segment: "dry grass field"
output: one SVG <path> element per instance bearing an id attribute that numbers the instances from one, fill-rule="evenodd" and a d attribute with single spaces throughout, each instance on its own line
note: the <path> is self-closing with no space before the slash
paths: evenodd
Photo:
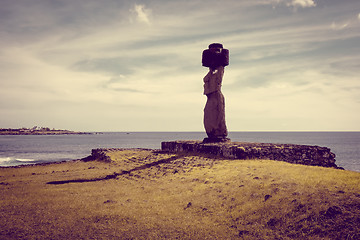
<path id="1" fill-rule="evenodd" d="M 10 168 L 0 168 L 0 239 L 360 239 L 360 173 L 334 169 L 297 165 L 274 161 L 217 159 L 202 155 L 171 154 L 147 150 L 132 149 L 107 153 L 113 161 L 109 163 L 97 161 L 74 161 L 61 163 Z"/>

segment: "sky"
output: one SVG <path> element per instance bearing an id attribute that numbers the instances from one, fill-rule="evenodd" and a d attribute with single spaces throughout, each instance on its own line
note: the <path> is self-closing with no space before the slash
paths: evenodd
<path id="1" fill-rule="evenodd" d="M 203 110 L 207 99 L 203 92 L 203 78 L 209 70 L 201 65 L 201 53 L 210 43 L 219 42 L 230 51 L 230 64 L 225 69 L 222 88 L 226 103 L 226 119 L 228 131 L 360 131 L 360 0 L 207 0 L 151 0 L 147 1 L 111 0 L 0 0 L 0 128 L 13 128 L 38 126 L 79 131 L 203 131 Z"/>

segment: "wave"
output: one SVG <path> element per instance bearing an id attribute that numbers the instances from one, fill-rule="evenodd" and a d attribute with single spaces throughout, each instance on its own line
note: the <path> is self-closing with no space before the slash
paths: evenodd
<path id="1" fill-rule="evenodd" d="M 37 160 L 33 159 L 22 159 L 19 158 L 15 159 L 16 161 L 23 162 L 33 162 Z"/>
<path id="2" fill-rule="evenodd" d="M 13 160 L 13 159 L 9 157 L 4 157 L 6 158 L 0 158 L 0 164 Z"/>
<path id="3" fill-rule="evenodd" d="M 33 159 L 18 158 L 12 157 L 0 157 L 0 166 L 6 167 L 9 166 L 14 166 L 26 164 L 34 164 L 40 161 Z"/>

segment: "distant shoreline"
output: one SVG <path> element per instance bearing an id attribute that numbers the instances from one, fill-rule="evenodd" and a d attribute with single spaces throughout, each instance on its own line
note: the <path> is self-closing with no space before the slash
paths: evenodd
<path id="1" fill-rule="evenodd" d="M 0 129 L 0 135 L 59 135 L 78 134 L 92 134 L 94 133 L 86 132 L 81 132 L 66 130 L 60 130 L 45 128 L 36 128 L 31 129 L 25 128 L 21 128 L 19 129 Z"/>

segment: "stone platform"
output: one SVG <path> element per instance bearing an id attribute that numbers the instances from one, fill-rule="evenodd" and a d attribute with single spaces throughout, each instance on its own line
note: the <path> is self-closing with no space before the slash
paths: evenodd
<path id="1" fill-rule="evenodd" d="M 183 152 L 205 154 L 210 154 L 215 156 L 233 159 L 264 159 L 282 161 L 290 163 L 326 167 L 338 168 L 335 162 L 335 155 L 329 148 L 325 147 L 304 145 L 286 144 L 260 143 L 236 142 L 212 143 L 204 143 L 201 141 L 173 141 L 169 142 L 161 142 L 161 150 L 177 153 Z"/>

